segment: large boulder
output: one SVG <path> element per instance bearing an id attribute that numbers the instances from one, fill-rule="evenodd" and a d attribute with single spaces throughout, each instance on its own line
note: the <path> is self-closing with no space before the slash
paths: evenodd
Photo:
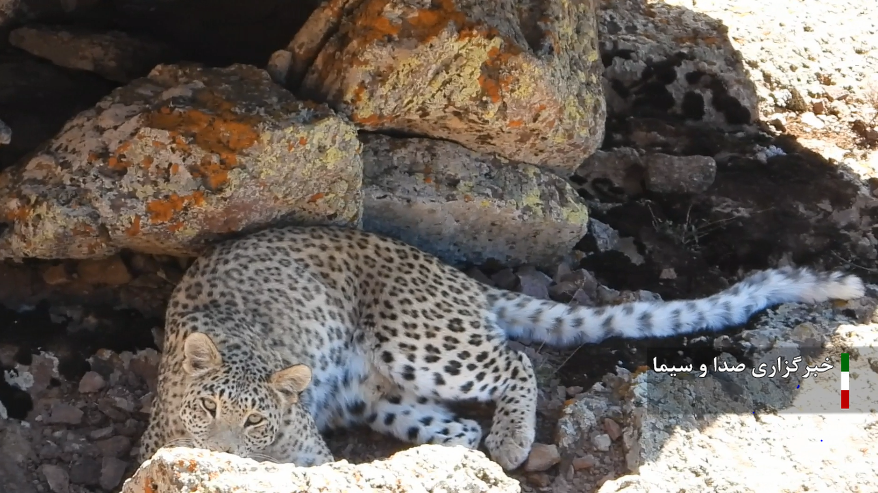
<path id="1" fill-rule="evenodd" d="M 509 0 L 448 0 L 425 2 L 418 0 L 367 0 L 360 2 L 337 0 L 323 3 L 287 48 L 273 55 L 268 68 L 277 80 L 298 87 L 301 97 L 325 101 L 364 130 L 393 131 L 455 141 L 471 149 L 537 165 L 568 174 L 601 144 L 604 132 L 605 106 L 600 77 L 602 70 L 598 49 L 594 2 L 590 1 L 536 0 L 522 3 Z"/>
<path id="2" fill-rule="evenodd" d="M 423 445 L 396 454 L 385 460 L 356 465 L 340 461 L 314 467 L 303 468 L 288 464 L 260 463 L 228 454 L 183 448 L 161 449 L 136 472 L 123 486 L 122 493 L 177 493 L 183 491 L 209 491 L 219 493 L 246 491 L 265 493 L 283 493 L 301 491 L 350 493 L 379 491 L 393 493 L 423 492 L 428 493 L 519 493 L 521 489 L 518 482 L 506 476 L 501 467 L 487 459 L 483 453 L 459 447 L 448 447 L 437 445 Z"/>
<path id="3" fill-rule="evenodd" d="M 105 257 L 124 248 L 147 253 L 193 256 L 206 244 L 229 233 L 243 232 L 280 221 L 358 225 L 361 218 L 362 162 L 355 128 L 323 105 L 300 101 L 272 81 L 265 71 L 241 64 L 222 69 L 187 66 L 159 65 L 147 76 L 117 90 L 68 122 L 56 136 L 19 165 L 0 173 L 0 220 L 8 223 L 0 236 L 0 257 L 73 258 Z"/>
<path id="4" fill-rule="evenodd" d="M 555 174 L 530 165 L 473 152 L 455 143 L 428 139 L 402 139 L 376 135 L 365 135 L 363 156 L 364 174 L 364 229 L 394 237 L 434 254 L 450 264 L 460 266 L 483 263 L 492 258 L 508 265 L 531 263 L 553 271 L 558 261 L 587 233 L 588 209 L 569 183 Z"/>

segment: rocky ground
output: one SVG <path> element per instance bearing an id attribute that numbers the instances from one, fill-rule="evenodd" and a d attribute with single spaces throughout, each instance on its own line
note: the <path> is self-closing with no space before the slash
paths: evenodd
<path id="1" fill-rule="evenodd" d="M 878 82 L 871 73 L 878 64 L 878 13 L 858 0 L 760 2 L 741 0 L 727 2 L 676 0 L 664 3 L 600 2 L 599 36 L 609 112 L 602 148 L 569 178 L 590 209 L 589 229 L 564 261 L 538 267 L 485 261 L 463 266 L 473 277 L 498 286 L 564 302 L 594 305 L 637 299 L 670 299 L 713 294 L 751 270 L 789 264 L 845 269 L 877 284 L 878 154 Z M 709 387 L 684 392 L 662 379 L 648 381 L 663 405 L 658 413 L 635 394 L 647 384 L 643 371 L 655 356 L 669 363 L 698 365 L 718 357 L 751 363 L 774 349 L 762 339 L 792 331 L 802 347 L 811 347 L 815 338 L 830 347 L 811 356 L 836 355 L 841 349 L 863 353 L 856 371 L 864 390 L 876 376 L 874 290 L 865 302 L 813 308 L 782 306 L 720 336 L 686 337 L 657 341 L 613 341 L 561 351 L 538 346 L 522 347 L 533 359 L 541 384 L 539 444 L 525 468 L 511 474 L 524 491 L 567 492 L 668 491 L 668 483 L 693 492 L 723 486 L 725 491 L 876 491 L 875 409 L 847 418 L 832 413 L 808 414 L 808 400 L 835 394 L 835 377 L 802 386 L 817 394 L 791 392 L 795 402 L 760 402 L 751 395 L 737 409 L 725 409 L 728 397 Z M 155 341 L 161 326 L 162 303 L 187 264 L 171 256 L 124 251 L 107 259 L 6 262 L 0 270 L 0 332 L 0 490 L 23 492 L 116 492 L 137 467 L 132 456 L 146 423 L 160 349 Z M 237 62 L 261 64 L 274 49 L 287 43 L 303 18 L 274 18 L 269 35 L 234 47 L 209 42 L 229 37 L 207 25 L 198 36 L 167 22 L 149 50 L 121 35 L 77 39 L 86 45 L 121 49 L 59 51 L 56 35 L 36 28 L 9 37 L 15 48 L 0 44 L 0 101 L 0 168 L 10 167 L 117 86 L 147 71 L 155 56 L 164 61 L 193 58 L 222 65 Z M 388 456 L 408 446 L 365 430 L 347 430 L 329 436 L 334 454 L 356 464 Z M 393 148 L 400 162 L 454 154 L 462 174 L 487 165 L 481 158 L 413 143 Z M 667 75 L 667 67 L 643 59 L 671 55 L 679 46 L 695 59 L 673 61 L 682 72 L 723 81 L 725 86 Z M 408 187 L 400 193 L 421 194 L 426 170 L 393 178 Z M 490 409 L 466 404 L 460 409 L 489 425 Z M 436 198 L 459 192 L 458 183 L 430 186 Z M 705 405 L 696 412 L 674 411 L 693 396 Z M 776 474 L 772 484 L 754 482 L 766 463 Z M 383 201 L 383 185 L 375 179 L 366 201 Z M 138 2 L 122 2 L 119 11 L 137 16 Z M 85 15 L 84 24 L 106 28 L 106 19 Z M 213 60 L 207 58 L 205 45 L 227 47 Z M 636 37 L 668 23 L 675 31 Z M 771 411 L 772 406 L 806 411 L 792 416 Z M 699 111 L 713 126 L 685 120 Z M 141 34 L 149 19 L 124 25 Z M 694 460 L 688 452 L 706 446 L 706 458 Z M 674 39 L 672 45 L 651 45 L 643 39 Z M 523 182 L 521 197 L 543 179 Z M 574 231 L 563 221 L 557 233 L 572 237 Z M 0 28 L 11 4 L 0 2 Z M 742 113 L 758 116 L 751 125 L 740 122 Z M 521 224 L 539 224 L 537 215 Z"/>

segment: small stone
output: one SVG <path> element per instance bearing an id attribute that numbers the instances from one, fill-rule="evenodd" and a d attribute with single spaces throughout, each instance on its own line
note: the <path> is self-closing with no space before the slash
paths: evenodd
<path id="1" fill-rule="evenodd" d="M 824 114 L 826 111 L 826 107 L 825 102 L 817 100 L 819 101 L 814 101 L 812 104 L 812 109 L 813 113 L 817 115 Z"/>
<path id="2" fill-rule="evenodd" d="M 83 376 L 79 384 L 79 393 L 92 393 L 97 392 L 103 388 L 105 384 L 105 380 L 99 373 L 92 371 L 88 371 Z"/>
<path id="3" fill-rule="evenodd" d="M 57 459 L 62 456 L 62 451 L 60 447 L 55 443 L 49 440 L 43 440 L 41 445 L 37 452 L 40 459 L 44 461 L 48 461 L 52 460 Z"/>
<path id="4" fill-rule="evenodd" d="M 116 436 L 111 438 L 106 439 L 95 442 L 95 446 L 99 449 L 104 457 L 121 457 L 126 455 L 131 449 L 131 440 L 124 436 Z"/>
<path id="5" fill-rule="evenodd" d="M 77 267 L 77 272 L 81 281 L 91 284 L 103 284 L 117 286 L 129 283 L 132 279 L 131 275 L 122 259 L 117 254 L 109 257 L 100 259 L 88 259 L 80 261 Z"/>
<path id="6" fill-rule="evenodd" d="M 81 424 L 84 415 L 83 411 L 69 404 L 57 403 L 51 409 L 50 414 L 46 422 L 49 424 L 60 424 L 77 425 Z"/>
<path id="7" fill-rule="evenodd" d="M 571 386 L 566 388 L 566 392 L 567 396 L 572 397 L 574 397 L 580 394 L 584 391 L 583 387 L 579 386 Z"/>
<path id="8" fill-rule="evenodd" d="M 136 408 L 135 403 L 124 397 L 114 397 L 114 403 L 118 408 L 128 412 L 134 412 Z"/>
<path id="9" fill-rule="evenodd" d="M 589 455 L 588 456 L 575 458 L 572 462 L 572 467 L 577 471 L 591 468 L 596 465 L 596 459 Z"/>
<path id="10" fill-rule="evenodd" d="M 506 290 L 514 290 L 518 287 L 519 279 L 511 269 L 504 269 L 492 275 L 491 278 L 497 287 Z"/>
<path id="11" fill-rule="evenodd" d="M 556 445 L 543 444 L 539 443 L 535 443 L 524 466 L 524 470 L 528 472 L 538 472 L 545 471 L 560 462 L 561 458 Z"/>
<path id="12" fill-rule="evenodd" d="M 91 431 L 88 435 L 91 440 L 99 440 L 107 438 L 111 436 L 114 432 L 114 426 L 106 426 L 108 427 L 101 428 Z"/>
<path id="13" fill-rule="evenodd" d="M 143 396 L 140 400 L 140 412 L 147 414 L 151 414 L 154 399 L 154 395 L 151 391 Z"/>
<path id="14" fill-rule="evenodd" d="M 606 418 L 603 420 L 604 430 L 611 439 L 613 441 L 617 440 L 621 435 L 622 433 L 620 425 L 610 418 Z"/>
<path id="15" fill-rule="evenodd" d="M 608 451 L 611 445 L 612 441 L 609 435 L 605 434 L 601 434 L 596 436 L 592 438 L 592 443 L 596 449 L 603 452 Z"/>
<path id="16" fill-rule="evenodd" d="M 100 399 L 99 399 L 97 404 L 99 410 L 113 421 L 122 422 L 128 419 L 127 413 L 118 409 L 115 400 L 109 397 L 105 397 Z"/>
<path id="17" fill-rule="evenodd" d="M 494 282 L 480 269 L 476 267 L 472 267 L 465 272 L 470 277 L 480 282 L 489 286 L 494 286 Z"/>
<path id="18" fill-rule="evenodd" d="M 84 456 L 73 462 L 70 467 L 69 476 L 71 483 L 80 485 L 95 486 L 99 484 L 101 473 L 101 464 L 91 457 Z"/>
<path id="19" fill-rule="evenodd" d="M 661 272 L 659 276 L 660 279 L 664 279 L 671 280 L 678 278 L 674 268 L 666 268 L 661 271 Z"/>
<path id="20" fill-rule="evenodd" d="M 517 274 L 519 279 L 521 293 L 539 299 L 549 299 L 549 291 L 548 286 L 553 282 L 550 277 L 530 266 L 525 266 L 518 270 Z"/>
<path id="21" fill-rule="evenodd" d="M 716 174 L 716 161 L 710 156 L 675 156 L 659 153 L 647 155 L 644 159 L 647 168 L 646 179 L 646 188 L 657 193 L 687 193 L 692 194 L 704 192 L 713 184 Z"/>
<path id="22" fill-rule="evenodd" d="M 810 112 L 806 112 L 801 115 L 800 121 L 804 124 L 815 129 L 822 129 L 825 125 L 814 113 Z"/>
<path id="23" fill-rule="evenodd" d="M 112 457 L 106 457 L 102 460 L 99 484 L 104 490 L 113 490 L 121 483 L 127 468 L 128 464 L 120 459 Z"/>
<path id="24" fill-rule="evenodd" d="M 51 464 L 45 464 L 40 467 L 40 469 L 48 484 L 50 490 L 54 493 L 67 493 L 71 490 L 69 486 L 70 480 L 69 475 L 65 469 L 59 466 Z"/>

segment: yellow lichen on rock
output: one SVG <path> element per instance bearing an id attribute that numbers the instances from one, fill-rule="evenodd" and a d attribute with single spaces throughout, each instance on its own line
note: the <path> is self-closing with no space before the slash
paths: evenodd
<path id="1" fill-rule="evenodd" d="M 359 224 L 362 212 L 360 144 L 354 127 L 325 106 L 298 100 L 261 70 L 239 64 L 220 70 L 192 65 L 160 65 L 146 77 L 114 91 L 92 109 L 81 113 L 23 164 L 0 172 L 0 208 L 0 219 L 10 226 L 0 234 L 0 257 L 77 258 L 105 257 L 123 249 L 173 255 L 194 255 L 207 244 L 229 233 L 268 225 L 280 220 L 308 223 Z M 325 194 L 321 200 L 312 200 L 318 194 Z"/>

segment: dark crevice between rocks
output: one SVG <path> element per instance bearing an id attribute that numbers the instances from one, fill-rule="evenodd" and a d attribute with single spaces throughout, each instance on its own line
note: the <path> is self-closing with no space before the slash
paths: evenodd
<path id="1" fill-rule="evenodd" d="M 135 352 L 147 348 L 157 349 L 151 329 L 162 324 L 159 319 L 145 317 L 135 310 L 116 310 L 109 308 L 88 308 L 76 317 L 76 322 L 53 313 L 52 307 L 44 301 L 30 310 L 15 311 L 0 306 L 0 347 L 4 346 L 17 348 L 14 358 L 14 364 L 31 365 L 32 356 L 44 352 L 49 353 L 58 358 L 58 372 L 66 381 L 75 382 L 91 369 L 88 359 L 100 349 L 108 349 L 117 353 L 125 351 Z M 32 407 L 28 393 L 8 384 L 5 379 L 0 378 L 0 400 L 12 418 L 23 419 Z M 15 372 L 14 365 L 0 365 L 1 372 Z"/>
<path id="2" fill-rule="evenodd" d="M 13 137 L 9 145 L 0 145 L 0 170 L 9 167 L 33 152 L 39 145 L 53 137 L 68 121 L 81 111 L 88 109 L 119 85 L 89 72 L 63 68 L 13 47 L 0 45 L 0 118 L 13 129 Z"/>
<path id="3" fill-rule="evenodd" d="M 176 49 L 176 54 L 164 63 L 175 63 L 181 61 L 199 62 L 209 66 L 224 67 L 237 62 L 263 67 L 273 52 L 287 45 L 320 2 L 316 0 L 300 0 L 291 3 L 281 0 L 254 0 L 244 3 L 234 0 L 214 0 L 208 3 L 198 0 L 184 0 L 169 2 L 157 2 L 149 0 L 100 0 L 93 7 L 57 16 L 38 19 L 40 23 L 93 29 L 98 31 L 117 30 L 162 42 Z"/>

